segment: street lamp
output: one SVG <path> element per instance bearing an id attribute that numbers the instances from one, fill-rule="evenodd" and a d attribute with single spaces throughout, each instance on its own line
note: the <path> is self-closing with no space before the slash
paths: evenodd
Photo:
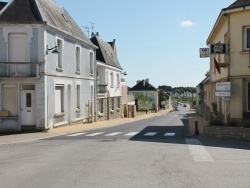
<path id="1" fill-rule="evenodd" d="M 47 47 L 46 51 L 46 55 L 48 55 L 48 51 L 53 50 L 51 53 L 59 54 L 61 52 L 58 50 L 58 46 L 56 44 L 55 47 L 51 48 L 48 48 L 48 44 L 46 47 Z"/>

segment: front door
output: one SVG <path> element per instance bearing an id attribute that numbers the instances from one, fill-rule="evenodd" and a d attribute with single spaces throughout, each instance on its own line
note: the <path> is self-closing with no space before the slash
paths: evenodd
<path id="1" fill-rule="evenodd" d="M 21 125 L 25 126 L 30 125 L 36 125 L 36 121 L 35 104 L 35 91 L 33 90 L 22 90 L 21 111 Z"/>

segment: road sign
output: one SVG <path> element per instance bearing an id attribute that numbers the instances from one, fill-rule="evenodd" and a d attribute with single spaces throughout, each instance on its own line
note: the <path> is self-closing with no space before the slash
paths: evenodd
<path id="1" fill-rule="evenodd" d="M 210 56 L 210 52 L 209 48 L 200 48 L 200 58 L 205 58 Z"/>
<path id="2" fill-rule="evenodd" d="M 220 97 L 230 97 L 231 96 L 231 92 L 223 91 L 218 91 L 220 92 L 215 92 L 215 96 Z"/>
<path id="3" fill-rule="evenodd" d="M 217 82 L 215 87 L 217 91 L 230 91 L 231 89 L 231 83 L 229 82 Z"/>

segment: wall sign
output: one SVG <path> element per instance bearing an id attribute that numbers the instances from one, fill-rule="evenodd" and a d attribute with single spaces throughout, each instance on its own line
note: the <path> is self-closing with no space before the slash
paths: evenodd
<path id="1" fill-rule="evenodd" d="M 212 43 L 210 48 L 211 54 L 225 54 L 226 52 L 226 44 L 224 43 L 214 43 L 213 45 Z"/>

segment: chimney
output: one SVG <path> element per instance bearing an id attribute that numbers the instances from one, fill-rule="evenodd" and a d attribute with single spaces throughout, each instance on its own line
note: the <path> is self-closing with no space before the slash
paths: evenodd
<path id="1" fill-rule="evenodd" d="M 136 83 L 137 85 L 140 81 L 141 83 L 141 80 L 137 80 Z"/>
<path id="2" fill-rule="evenodd" d="M 94 32 L 92 32 L 91 37 L 94 37 L 95 36 Z"/>
<path id="3" fill-rule="evenodd" d="M 148 84 L 149 82 L 149 78 L 147 78 L 145 79 Z"/>
<path id="4" fill-rule="evenodd" d="M 99 36 L 99 33 L 97 32 L 96 31 L 96 36 L 100 37 Z"/>

